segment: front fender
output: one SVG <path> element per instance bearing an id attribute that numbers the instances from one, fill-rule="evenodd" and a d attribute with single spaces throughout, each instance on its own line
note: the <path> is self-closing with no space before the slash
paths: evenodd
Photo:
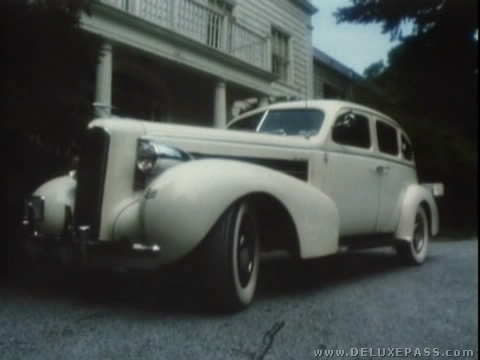
<path id="1" fill-rule="evenodd" d="M 268 168 L 238 161 L 211 159 L 188 162 L 169 169 L 152 182 L 146 191 L 140 206 L 141 218 L 143 222 L 144 234 L 147 241 L 158 243 L 161 248 L 162 263 L 171 263 L 186 254 L 202 241 L 216 222 L 229 206 L 237 200 L 251 193 L 266 193 L 277 199 L 289 212 L 296 227 L 299 241 L 300 257 L 309 258 L 335 253 L 338 249 L 339 219 L 338 212 L 332 200 L 319 190 L 309 184 Z"/>
<path id="2" fill-rule="evenodd" d="M 44 218 L 36 224 L 38 231 L 43 235 L 54 237 L 60 236 L 64 228 L 66 213 L 66 207 L 74 208 L 76 182 L 71 176 L 63 176 L 61 177 L 55 178 L 45 183 L 35 190 L 34 195 L 42 197 L 44 200 Z"/>
<path id="3" fill-rule="evenodd" d="M 425 187 L 417 184 L 410 186 L 407 190 L 404 197 L 402 207 L 400 219 L 395 236 L 397 239 L 401 239 L 411 241 L 413 236 L 415 220 L 417 210 L 422 203 L 426 203 L 427 204 L 430 217 L 430 229 L 432 235 L 436 235 L 439 230 L 439 220 L 438 209 L 434 198 L 432 192 Z"/>

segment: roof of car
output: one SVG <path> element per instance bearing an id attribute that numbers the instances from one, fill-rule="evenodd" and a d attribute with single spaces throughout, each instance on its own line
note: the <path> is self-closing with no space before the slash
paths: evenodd
<path id="1" fill-rule="evenodd" d="M 354 108 L 366 112 L 374 114 L 390 122 L 398 127 L 402 127 L 396 121 L 385 114 L 374 109 L 366 106 L 351 102 L 342 100 L 331 100 L 324 99 L 320 100 L 302 100 L 281 102 L 272 104 L 241 114 L 238 118 L 242 118 L 259 111 L 285 109 L 297 109 L 301 107 L 308 108 L 315 108 L 319 107 L 329 112 L 334 113 L 343 108 Z"/>

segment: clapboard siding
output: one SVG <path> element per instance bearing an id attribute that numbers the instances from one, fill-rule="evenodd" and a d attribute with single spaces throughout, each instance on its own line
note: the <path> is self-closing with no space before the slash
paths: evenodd
<path id="1" fill-rule="evenodd" d="M 289 0 L 238 0 L 234 11 L 234 15 L 238 23 L 246 26 L 256 32 L 266 36 L 270 36 L 272 26 L 276 27 L 290 35 L 291 47 L 291 64 L 290 69 L 291 73 L 290 80 L 287 84 L 273 84 L 274 92 L 287 95 L 305 96 L 305 94 L 310 94 L 312 52 L 311 41 L 311 31 L 309 27 L 311 20 L 309 15 Z"/>

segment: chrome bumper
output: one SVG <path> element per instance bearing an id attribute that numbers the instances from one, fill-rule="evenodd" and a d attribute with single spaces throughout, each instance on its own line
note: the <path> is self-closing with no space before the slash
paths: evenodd
<path id="1" fill-rule="evenodd" d="M 29 249 L 36 249 L 36 257 L 52 257 L 58 259 L 63 265 L 72 265 L 100 267 L 123 266 L 138 268 L 149 268 L 158 266 L 161 249 L 157 244 L 145 244 L 141 242 L 117 241 L 102 241 L 91 238 L 89 225 L 75 225 L 75 220 L 71 208 L 66 205 L 65 210 L 66 215 L 62 233 L 56 237 L 48 237 L 37 230 L 37 224 L 44 220 L 45 204 L 45 198 L 38 196 L 30 196 L 24 200 L 24 215 L 22 223 L 24 241 Z"/>

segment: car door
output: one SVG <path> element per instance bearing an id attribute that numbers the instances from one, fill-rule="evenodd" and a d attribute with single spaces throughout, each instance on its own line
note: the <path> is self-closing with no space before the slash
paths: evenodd
<path id="1" fill-rule="evenodd" d="M 378 215 L 376 230 L 379 233 L 391 233 L 396 230 L 400 216 L 403 196 L 409 185 L 416 182 L 416 174 L 413 162 L 413 156 L 411 153 L 411 145 L 407 138 L 401 132 L 397 127 L 390 124 L 385 120 L 377 119 L 375 122 L 375 133 L 379 158 L 382 159 L 379 168 L 380 191 Z M 400 152 L 400 143 L 402 149 Z"/>
<path id="2" fill-rule="evenodd" d="M 332 127 L 330 137 L 328 141 L 325 166 L 327 173 L 324 190 L 336 204 L 340 217 L 340 236 L 347 236 L 373 233 L 376 227 L 377 213 L 378 209 L 380 180 L 376 170 L 380 160 L 374 156 L 374 152 L 371 121 L 368 115 L 357 111 L 345 110 L 337 116 Z"/>

